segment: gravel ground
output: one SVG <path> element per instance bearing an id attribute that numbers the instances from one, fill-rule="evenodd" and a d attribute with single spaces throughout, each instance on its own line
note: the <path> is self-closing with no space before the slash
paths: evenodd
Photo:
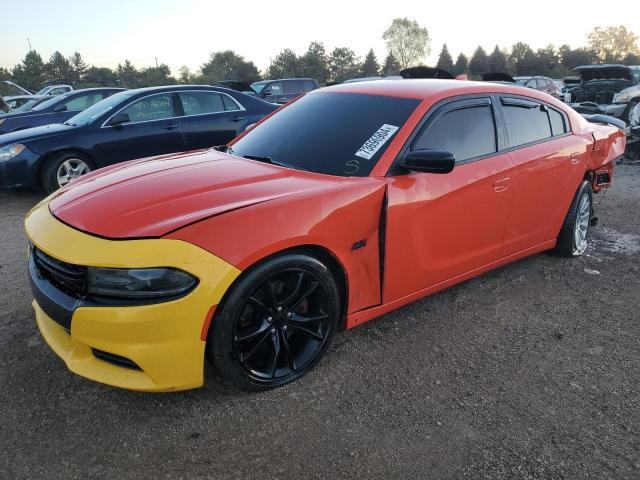
<path id="1" fill-rule="evenodd" d="M 105 387 L 72 375 L 42 341 L 34 324 L 26 278 L 22 219 L 39 197 L 27 194 L 0 194 L 0 477 L 5 478 L 439 478 L 640 478 L 640 221 L 640 165 L 620 165 L 614 186 L 605 197 L 587 255 L 572 261 L 542 253 L 484 275 L 339 335 L 325 359 L 311 374 L 289 386 L 268 393 L 246 394 L 225 390 L 209 374 L 204 389 L 171 394 L 141 394 Z"/>

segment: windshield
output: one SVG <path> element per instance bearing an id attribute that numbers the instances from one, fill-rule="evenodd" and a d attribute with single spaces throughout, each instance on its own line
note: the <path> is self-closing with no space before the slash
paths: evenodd
<path id="1" fill-rule="evenodd" d="M 525 85 L 526 83 L 531 77 L 514 77 L 515 82 L 519 85 Z"/>
<path id="2" fill-rule="evenodd" d="M 634 69 L 632 70 L 636 83 L 640 83 L 640 68 L 638 69 Z"/>
<path id="3" fill-rule="evenodd" d="M 267 84 L 269 82 L 258 82 L 251 84 L 251 86 L 254 89 L 256 93 L 260 93 L 264 88 Z"/>
<path id="4" fill-rule="evenodd" d="M 60 102 L 63 97 L 59 96 L 53 96 L 53 97 L 46 99 L 41 102 L 36 104 L 36 105 L 31 107 L 32 112 L 33 111 L 40 111 L 48 108 L 53 105 L 54 105 L 59 102 Z"/>
<path id="5" fill-rule="evenodd" d="M 48 99 L 44 99 L 40 98 L 41 99 L 31 99 L 26 102 L 19 107 L 15 108 L 13 111 L 14 113 L 21 112 L 26 112 L 30 111 L 37 105 L 47 100 Z"/>
<path id="6" fill-rule="evenodd" d="M 107 98 L 98 102 L 63 123 L 67 125 L 78 126 L 89 124 L 106 113 L 120 106 L 122 102 L 134 94 L 130 91 L 113 94 Z"/>
<path id="7" fill-rule="evenodd" d="M 286 107 L 233 143 L 230 154 L 255 158 L 291 168 L 319 173 L 340 176 L 368 176 L 396 134 L 419 104 L 421 100 L 364 94 L 323 92 L 307 95 Z"/>
<path id="8" fill-rule="evenodd" d="M 46 95 L 46 92 L 51 89 L 50 88 L 49 86 L 45 86 L 47 87 L 43 87 L 42 89 L 35 93 L 35 95 Z"/>

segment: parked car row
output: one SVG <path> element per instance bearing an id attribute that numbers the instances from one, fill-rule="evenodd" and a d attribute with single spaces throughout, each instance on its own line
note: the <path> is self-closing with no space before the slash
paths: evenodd
<path id="1" fill-rule="evenodd" d="M 28 101 L 37 98 L 55 96 L 72 91 L 73 87 L 69 85 L 46 85 L 35 93 L 33 93 L 17 84 L 7 80 L 2 81 L 3 89 L 10 89 L 10 94 L 4 93 L 3 96 L 4 100 L 11 109 L 15 109 L 21 106 Z"/>
<path id="2" fill-rule="evenodd" d="M 604 65 L 592 65 L 576 67 L 575 71 L 580 75 L 580 83 L 574 87 L 569 89 L 565 92 L 564 101 L 569 104 L 579 113 L 590 114 L 603 114 L 615 117 L 629 122 L 631 112 L 640 101 L 640 66 L 629 66 L 614 64 L 606 64 Z"/>
<path id="3" fill-rule="evenodd" d="M 70 181 L 97 168 L 131 159 L 197 149 L 225 144 L 258 120 L 277 109 L 276 105 L 230 89 L 205 86 L 168 86 L 132 90 L 112 89 L 92 89 L 78 90 L 53 98 L 36 106 L 29 112 L 10 114 L 0 118 L 0 187 L 41 187 L 51 192 L 65 185 Z"/>

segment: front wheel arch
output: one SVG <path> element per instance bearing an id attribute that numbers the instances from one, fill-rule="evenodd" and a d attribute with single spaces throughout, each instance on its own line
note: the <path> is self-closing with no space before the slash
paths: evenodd
<path id="1" fill-rule="evenodd" d="M 276 252 L 256 262 L 241 273 L 228 288 L 218 305 L 211 321 L 211 326 L 207 334 L 205 358 L 212 367 L 225 382 L 233 386 L 251 390 L 276 387 L 293 381 L 308 372 L 323 355 L 331 339 L 342 323 L 341 298 L 344 294 L 341 290 L 339 278 L 333 272 L 331 264 L 337 260 L 328 260 L 332 254 L 319 246 L 305 245 Z M 231 351 L 228 351 L 225 343 L 230 333 L 229 315 L 233 314 L 240 297 L 249 285 L 280 261 L 285 265 L 289 262 L 300 262 L 301 268 L 307 268 L 314 263 L 321 268 L 328 281 L 332 284 L 328 289 L 334 291 L 329 302 L 334 304 L 335 323 L 332 328 L 333 332 L 328 334 L 328 342 L 318 356 L 307 368 L 300 369 L 299 373 L 282 382 L 260 384 L 253 379 L 248 380 L 242 375 L 238 375 L 239 367 Z"/>
<path id="2" fill-rule="evenodd" d="M 36 177 L 41 187 L 45 190 L 45 186 L 43 183 L 43 176 L 46 168 L 50 161 L 57 156 L 64 154 L 74 154 L 79 155 L 88 161 L 92 171 L 96 169 L 96 165 L 94 159 L 90 155 L 83 151 L 79 149 L 61 149 L 49 152 L 44 156 L 40 160 L 37 165 L 36 173 Z"/>
<path id="3" fill-rule="evenodd" d="M 317 244 L 304 244 L 287 248 L 273 253 L 267 256 L 262 258 L 243 270 L 241 274 L 235 279 L 227 289 L 221 299 L 216 309 L 217 312 L 225 302 L 232 291 L 241 279 L 251 271 L 259 266 L 263 263 L 276 257 L 292 254 L 300 254 L 307 255 L 318 260 L 328 268 L 336 282 L 340 299 L 341 314 L 343 318 L 340 327 L 344 328 L 345 324 L 345 320 L 348 310 L 348 278 L 347 273 L 335 254 L 325 247 Z"/>

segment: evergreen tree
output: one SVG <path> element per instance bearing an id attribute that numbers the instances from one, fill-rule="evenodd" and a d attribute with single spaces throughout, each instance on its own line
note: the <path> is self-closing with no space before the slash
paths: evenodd
<path id="1" fill-rule="evenodd" d="M 51 56 L 45 67 L 45 73 L 46 81 L 50 83 L 72 83 L 72 67 L 70 62 L 59 51 L 55 51 Z"/>
<path id="2" fill-rule="evenodd" d="M 88 67 L 82 58 L 81 54 L 75 51 L 69 60 L 71 65 L 71 81 L 72 85 L 76 86 L 82 82 L 86 73 Z"/>
<path id="3" fill-rule="evenodd" d="M 328 58 L 323 43 L 315 41 L 310 43 L 308 50 L 297 60 L 300 76 L 313 78 L 322 84 L 326 84 L 329 75 Z"/>
<path id="4" fill-rule="evenodd" d="M 341 83 L 345 80 L 357 77 L 362 69 L 359 59 L 353 50 L 347 47 L 336 47 L 331 53 L 329 57 L 329 68 L 331 81 L 338 83 Z"/>
<path id="5" fill-rule="evenodd" d="M 439 56 L 439 58 L 436 66 L 448 72 L 453 73 L 454 65 L 452 57 L 448 50 L 446 43 L 443 46 Z"/>
<path id="6" fill-rule="evenodd" d="M 401 68 L 399 63 L 396 59 L 393 54 L 389 53 L 385 59 L 384 63 L 381 70 L 381 74 L 384 76 L 389 76 L 398 75 Z"/>
<path id="7" fill-rule="evenodd" d="M 132 63 L 128 60 L 125 60 L 123 64 L 118 64 L 117 69 L 116 69 L 119 85 L 125 88 L 138 88 L 142 86 L 140 82 L 140 77 L 139 73 Z"/>
<path id="8" fill-rule="evenodd" d="M 376 56 L 372 48 L 366 56 L 363 63 L 362 74 L 363 77 L 369 77 L 378 76 L 380 73 L 380 65 L 378 64 Z"/>
<path id="9" fill-rule="evenodd" d="M 496 45 L 493 51 L 488 58 L 488 72 L 507 73 L 507 57 L 505 53 L 501 51 L 498 45 Z"/>
<path id="10" fill-rule="evenodd" d="M 468 68 L 470 74 L 476 77 L 480 76 L 488 71 L 488 57 L 484 49 L 480 46 L 478 46 L 470 60 Z"/>
<path id="11" fill-rule="evenodd" d="M 466 74 L 468 69 L 468 60 L 466 56 L 462 53 L 460 53 L 453 68 L 453 72 L 455 76 L 459 75 Z"/>
<path id="12" fill-rule="evenodd" d="M 30 50 L 25 56 L 21 63 L 15 66 L 12 71 L 12 80 L 23 87 L 35 91 L 39 90 L 45 81 L 45 64 L 41 56 L 34 50 Z"/>

